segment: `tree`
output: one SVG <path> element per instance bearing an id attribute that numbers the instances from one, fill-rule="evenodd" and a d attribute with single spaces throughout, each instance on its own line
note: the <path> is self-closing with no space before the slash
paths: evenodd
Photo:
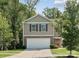
<path id="1" fill-rule="evenodd" d="M 19 0 L 11 0 L 8 2 L 7 11 L 6 10 L 7 14 L 6 16 L 10 25 L 13 35 L 13 37 L 17 43 L 18 45 L 19 43 L 22 44 L 18 41 L 23 41 L 21 40 L 22 38 L 22 21 L 25 20 L 30 17 L 34 15 L 35 13 L 34 8 L 37 2 L 35 1 L 28 0 L 27 2 L 29 2 L 27 4 L 23 4 L 19 3 Z M 31 10 L 30 11 L 30 9 L 31 9 Z"/>
<path id="2" fill-rule="evenodd" d="M 10 19 L 8 21 L 11 26 L 12 31 L 13 35 L 13 37 L 17 43 L 18 44 L 19 44 L 19 40 L 18 31 L 18 18 L 19 6 L 19 0 L 9 0 L 8 5 L 8 15 Z"/>
<path id="3" fill-rule="evenodd" d="M 11 33 L 8 31 L 6 32 L 7 29 L 9 29 L 8 26 L 7 22 L 4 17 L 5 13 L 6 15 L 5 10 L 6 6 L 8 5 L 7 0 L 0 0 L 0 49 L 4 50 L 5 49 L 6 41 L 9 41 L 6 39 L 10 38 L 8 36 L 10 35 L 5 35 Z M 4 26 L 6 23 L 7 26 L 6 27 Z"/>
<path id="4" fill-rule="evenodd" d="M 27 12 L 26 10 L 27 14 L 27 18 L 33 17 L 32 16 L 35 14 L 34 9 L 35 11 L 35 6 L 36 6 L 39 0 L 27 0 L 27 4 L 26 2 L 27 8 Z"/>
<path id="5" fill-rule="evenodd" d="M 59 34 L 57 35 L 61 37 L 62 35 L 62 30 L 63 22 L 62 18 L 57 18 L 52 21 L 53 23 L 53 25 L 55 29 L 55 31 Z"/>
<path id="6" fill-rule="evenodd" d="M 78 23 L 78 19 L 77 18 L 79 9 L 78 8 L 77 0 L 68 0 L 66 3 L 65 12 L 64 10 L 63 16 L 64 14 L 63 19 L 63 23 L 64 21 L 63 26 L 62 37 L 64 38 L 63 42 L 63 46 L 65 46 L 70 52 L 70 57 L 72 54 L 72 50 L 74 50 L 78 44 L 79 42 L 79 32 Z"/>
<path id="7" fill-rule="evenodd" d="M 20 3 L 19 6 L 18 19 L 18 26 L 19 38 L 20 46 L 22 46 L 23 41 L 22 43 L 23 39 L 23 29 L 22 24 L 23 26 L 22 22 L 27 19 L 28 19 L 29 14 L 28 10 L 29 12 L 27 5 L 28 4 L 24 4 Z M 33 10 L 30 12 L 31 16 L 30 17 L 35 15 L 35 13 L 36 15 L 35 10 Z"/>
<path id="8" fill-rule="evenodd" d="M 1 44 L 0 48 L 3 50 L 7 48 L 7 43 L 8 45 L 11 40 L 12 34 L 10 31 L 10 27 L 7 20 L 6 21 L 6 17 L 5 19 L 0 13 L 0 46 Z"/>
<path id="9" fill-rule="evenodd" d="M 25 4 L 19 3 L 19 0 L 0 0 L 0 11 L 2 15 L 3 18 L 7 18 L 5 19 L 7 20 L 10 27 L 9 29 L 12 31 L 10 31 L 13 35 L 13 39 L 11 40 L 15 40 L 17 43 L 16 42 L 15 46 L 20 43 L 18 42 L 21 40 L 22 42 L 21 38 L 22 40 L 22 21 L 26 20 L 26 19 L 31 17 L 32 16 L 36 14 L 35 11 L 35 5 L 37 4 L 38 0 L 31 1 L 33 0 L 27 0 L 27 3 Z M 22 43 L 21 41 L 20 44 Z"/>
<path id="10" fill-rule="evenodd" d="M 22 38 L 23 34 L 22 25 L 22 21 L 23 21 L 35 15 L 36 14 L 35 9 L 35 7 L 38 2 L 38 0 L 33 0 L 35 1 L 31 0 L 27 0 L 27 3 L 25 4 L 20 3 L 19 6 L 18 19 L 19 19 L 18 23 L 18 27 L 19 31 L 18 29 L 19 33 L 20 45 L 22 45 L 22 41 L 23 37 Z"/>
<path id="11" fill-rule="evenodd" d="M 1 13 L 3 15 L 3 18 L 5 16 L 7 18 L 7 20 L 10 26 L 10 29 L 12 30 L 12 33 L 13 33 L 13 37 L 17 43 L 17 45 L 19 43 L 19 27 L 20 27 L 20 24 L 22 21 L 20 22 L 19 11 L 23 10 L 20 8 L 20 3 L 19 3 L 19 0 L 0 0 L 0 11 L 1 11 Z M 23 5 L 23 4 L 22 4 Z M 23 15 L 22 15 L 23 16 Z M 24 18 L 24 17 L 23 17 Z M 22 19 L 21 20 L 22 20 Z"/>
<path id="12" fill-rule="evenodd" d="M 62 13 L 57 9 L 59 8 L 45 8 L 43 12 L 44 15 L 50 19 L 52 19 L 53 24 L 55 29 L 56 29 L 56 31 L 59 35 L 60 36 L 61 36 L 62 26 Z"/>
<path id="13" fill-rule="evenodd" d="M 61 12 L 57 9 L 59 8 L 45 8 L 43 12 L 44 15 L 50 19 L 60 18 L 61 16 Z"/>

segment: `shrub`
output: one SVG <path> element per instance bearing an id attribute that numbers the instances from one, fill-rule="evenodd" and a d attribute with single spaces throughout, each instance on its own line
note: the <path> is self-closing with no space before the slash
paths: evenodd
<path id="1" fill-rule="evenodd" d="M 51 44 L 50 47 L 52 49 L 57 48 L 54 44 Z"/>
<path id="2" fill-rule="evenodd" d="M 25 45 L 24 47 L 23 45 L 22 49 L 26 49 Z"/>
<path id="3" fill-rule="evenodd" d="M 79 47 L 76 47 L 75 50 L 78 51 L 79 51 Z"/>
<path id="4" fill-rule="evenodd" d="M 13 46 L 9 45 L 8 48 L 8 50 L 10 50 L 14 49 Z"/>
<path id="5" fill-rule="evenodd" d="M 26 47 L 20 44 L 17 44 L 16 47 L 16 49 L 25 49 Z"/>

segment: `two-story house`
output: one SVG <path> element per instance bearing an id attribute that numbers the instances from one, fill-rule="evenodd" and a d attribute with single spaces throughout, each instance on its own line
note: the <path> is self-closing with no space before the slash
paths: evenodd
<path id="1" fill-rule="evenodd" d="M 28 19 L 23 22 L 23 45 L 27 47 L 26 48 L 30 49 L 34 49 L 45 48 L 50 48 L 51 43 L 52 44 L 57 44 L 60 48 L 61 43 L 61 39 L 56 39 L 54 38 L 58 36 L 54 35 L 56 34 L 55 31 L 54 27 L 49 19 L 40 15 L 35 15 L 37 16 L 34 16 Z"/>

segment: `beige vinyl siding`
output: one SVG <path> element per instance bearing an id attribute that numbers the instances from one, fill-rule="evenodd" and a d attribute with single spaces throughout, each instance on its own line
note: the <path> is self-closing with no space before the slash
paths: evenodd
<path id="1" fill-rule="evenodd" d="M 53 35 L 53 27 L 48 24 L 48 31 L 47 32 L 45 31 L 40 31 L 42 32 L 38 31 L 33 31 L 35 32 L 31 31 L 30 33 L 29 24 L 25 23 L 24 26 L 24 35 Z M 38 26 L 38 28 L 39 28 L 39 27 Z"/>

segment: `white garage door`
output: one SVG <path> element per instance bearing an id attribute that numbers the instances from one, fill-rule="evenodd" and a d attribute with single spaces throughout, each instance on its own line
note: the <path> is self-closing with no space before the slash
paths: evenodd
<path id="1" fill-rule="evenodd" d="M 50 48 L 50 38 L 27 38 L 27 49 L 32 49 L 45 48 Z"/>

